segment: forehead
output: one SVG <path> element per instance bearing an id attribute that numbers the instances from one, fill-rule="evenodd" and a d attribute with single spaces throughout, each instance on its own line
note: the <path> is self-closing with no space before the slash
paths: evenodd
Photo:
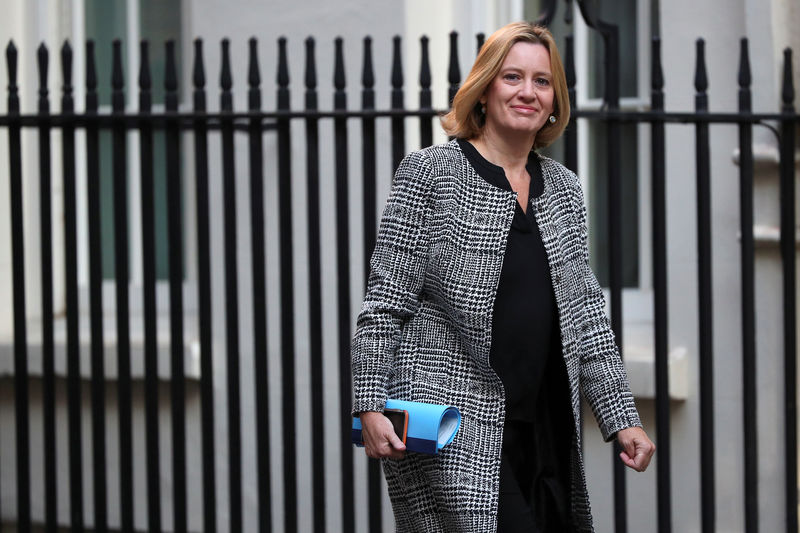
<path id="1" fill-rule="evenodd" d="M 550 53 L 543 44 L 520 41 L 513 44 L 505 58 L 501 68 L 513 68 L 533 69 L 540 71 L 550 71 Z"/>

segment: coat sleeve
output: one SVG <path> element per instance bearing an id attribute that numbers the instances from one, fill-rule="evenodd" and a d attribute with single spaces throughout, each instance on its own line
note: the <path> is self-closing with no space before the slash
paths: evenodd
<path id="1" fill-rule="evenodd" d="M 430 163 L 424 152 L 418 151 L 406 156 L 397 169 L 391 191 L 383 213 L 371 262 L 371 268 L 363 305 L 357 319 L 356 330 L 351 346 L 353 393 L 352 414 L 367 411 L 382 411 L 387 398 L 387 387 L 395 352 L 399 344 L 403 325 L 419 308 L 419 295 L 422 289 L 427 261 L 427 222 L 431 197 L 430 187 L 432 172 Z"/>
<path id="2" fill-rule="evenodd" d="M 575 188 L 576 208 L 579 214 L 580 234 L 583 257 L 583 281 L 585 285 L 586 303 L 583 313 L 583 320 L 579 326 L 579 339 L 581 350 L 581 363 L 580 367 L 581 385 L 585 397 L 589 404 L 598 423 L 604 440 L 611 441 L 619 430 L 629 427 L 642 425 L 633 398 L 625 369 L 615 342 L 615 338 L 605 311 L 605 299 L 599 283 L 589 264 L 589 256 L 587 238 L 587 219 L 586 208 L 581 188 L 576 179 Z"/>

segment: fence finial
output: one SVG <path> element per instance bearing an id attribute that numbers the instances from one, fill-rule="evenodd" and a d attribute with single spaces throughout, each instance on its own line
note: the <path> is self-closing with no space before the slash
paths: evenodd
<path id="1" fill-rule="evenodd" d="M 460 81 L 460 72 L 458 56 L 458 32 L 452 31 L 450 34 L 450 53 L 448 71 L 448 81 L 450 85 L 448 92 L 448 100 L 451 105 L 455 95 L 458 90 Z"/>
<path id="2" fill-rule="evenodd" d="M 576 83 L 576 78 L 574 56 L 574 44 L 573 35 L 567 35 L 565 43 L 565 75 L 568 89 L 574 90 Z"/>
<path id="3" fill-rule="evenodd" d="M 652 38 L 651 57 L 651 105 L 652 109 L 663 110 L 664 95 L 663 90 L 664 83 L 661 59 L 661 44 L 660 37 L 655 36 Z"/>
<path id="4" fill-rule="evenodd" d="M 230 63 L 229 40 L 226 38 L 221 41 L 222 56 L 222 60 L 220 80 L 220 85 L 224 92 L 230 92 L 233 83 Z"/>
<path id="5" fill-rule="evenodd" d="M 7 47 L 6 51 L 8 75 L 9 82 L 8 85 L 8 113 L 19 113 L 19 100 L 17 82 L 17 67 L 18 53 L 13 41 L 10 41 Z"/>
<path id="6" fill-rule="evenodd" d="M 37 62 L 39 78 L 39 106 L 41 110 L 42 102 L 46 103 L 48 92 L 47 84 L 48 76 L 49 53 L 43 41 L 37 49 Z"/>
<path id="7" fill-rule="evenodd" d="M 73 90 L 72 83 L 72 50 L 68 40 L 65 41 L 61 49 L 61 61 L 63 85 L 62 86 L 62 101 L 61 105 L 62 113 L 67 112 L 71 113 L 73 111 L 74 105 L 72 94 Z"/>
<path id="8" fill-rule="evenodd" d="M 95 44 L 93 40 L 87 40 L 85 47 L 86 55 L 86 93 L 85 100 L 87 113 L 96 113 L 98 108 L 97 79 L 95 59 Z"/>
<path id="9" fill-rule="evenodd" d="M 280 37 L 278 40 L 279 52 L 277 80 L 279 87 L 288 89 L 290 81 L 288 64 L 287 53 L 287 41 L 286 37 Z"/>
<path id="10" fill-rule="evenodd" d="M 738 82 L 740 87 L 739 92 L 739 110 L 748 112 L 751 111 L 751 93 L 750 89 L 751 81 L 751 74 L 748 47 L 748 42 L 747 38 L 742 38 L 740 42 L 740 59 L 738 77 Z"/>
<path id="11" fill-rule="evenodd" d="M 193 83 L 196 91 L 198 90 L 202 91 L 205 85 L 205 76 L 203 60 L 203 42 L 201 38 L 197 38 L 194 42 L 194 53 L 193 76 Z"/>
<path id="12" fill-rule="evenodd" d="M 480 32 L 476 34 L 476 55 L 479 54 L 482 47 L 485 42 L 485 34 L 482 32 Z"/>
<path id="13" fill-rule="evenodd" d="M 138 80 L 140 91 L 149 93 L 152 85 L 150 72 L 149 59 L 149 46 L 147 40 L 142 40 L 140 43 L 140 67 Z"/>
<path id="14" fill-rule="evenodd" d="M 783 78 L 782 93 L 783 111 L 791 111 L 794 109 L 793 104 L 795 97 L 795 93 L 793 81 L 792 52 L 791 48 L 786 47 L 784 50 Z"/>
<path id="15" fill-rule="evenodd" d="M 122 44 L 120 39 L 115 39 L 112 45 L 113 49 L 112 72 L 112 110 L 116 112 L 124 112 L 124 79 L 122 59 Z"/>
<path id="16" fill-rule="evenodd" d="M 261 109 L 260 74 L 258 63 L 258 43 L 256 38 L 252 37 L 249 41 L 249 50 L 248 83 L 249 86 L 248 95 L 249 110 L 257 110 Z"/>
<path id="17" fill-rule="evenodd" d="M 705 43 L 704 39 L 700 38 L 696 42 L 696 65 L 694 81 L 695 88 L 698 93 L 705 93 L 708 88 L 708 83 L 705 56 Z"/>
<path id="18" fill-rule="evenodd" d="M 175 41 L 170 39 L 166 41 L 165 46 L 166 57 L 164 82 L 165 92 L 165 106 L 168 111 L 178 111 L 178 85 L 176 60 Z"/>
<path id="19" fill-rule="evenodd" d="M 317 85 L 317 78 L 315 58 L 315 39 L 310 36 L 305 41 L 305 49 L 306 57 L 304 79 L 307 91 L 312 91 L 316 89 Z"/>
<path id="20" fill-rule="evenodd" d="M 423 35 L 420 39 L 421 47 L 421 57 L 419 81 L 421 87 L 420 96 L 420 108 L 432 108 L 432 99 L 430 87 L 431 85 L 431 74 L 429 60 L 429 41 L 428 37 Z"/>
<path id="21" fill-rule="evenodd" d="M 393 39 L 393 57 L 391 81 L 393 89 L 393 94 L 398 90 L 401 94 L 404 81 L 403 77 L 401 53 L 401 37 L 397 34 Z"/>
<path id="22" fill-rule="evenodd" d="M 334 82 L 334 86 L 337 93 L 343 91 L 346 85 L 344 66 L 343 49 L 343 40 L 341 37 L 337 37 L 334 42 L 335 46 Z"/>
<path id="23" fill-rule="evenodd" d="M 362 84 L 365 89 L 373 89 L 375 80 L 374 73 L 372 55 L 372 39 L 370 36 L 366 36 L 363 41 L 364 51 L 364 60 L 362 72 Z"/>

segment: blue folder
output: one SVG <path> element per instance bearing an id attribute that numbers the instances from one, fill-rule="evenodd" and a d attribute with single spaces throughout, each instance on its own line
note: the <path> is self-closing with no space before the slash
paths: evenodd
<path id="1" fill-rule="evenodd" d="M 388 399 L 385 405 L 386 409 L 404 410 L 409 413 L 406 443 L 406 450 L 429 454 L 436 454 L 443 447 L 452 442 L 460 426 L 461 414 L 456 407 L 443 405 Z M 354 416 L 352 428 L 352 442 L 358 446 L 363 446 L 361 420 Z"/>

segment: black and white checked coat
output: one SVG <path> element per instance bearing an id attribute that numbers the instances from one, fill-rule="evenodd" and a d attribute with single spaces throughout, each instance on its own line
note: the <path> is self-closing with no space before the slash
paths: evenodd
<path id="1" fill-rule="evenodd" d="M 455 141 L 411 153 L 400 163 L 381 222 L 366 293 L 352 345 L 353 412 L 382 411 L 387 397 L 457 406 L 462 411 L 462 426 L 454 441 L 435 456 L 410 453 L 401 461 L 383 460 L 398 532 L 495 532 L 498 503 L 499 473 L 505 409 L 503 385 L 489 364 L 493 306 L 517 194 L 490 185 L 473 169 Z M 581 390 L 591 406 L 606 441 L 620 429 L 641 424 L 604 309 L 604 295 L 588 265 L 586 213 L 579 181 L 571 171 L 550 159 L 541 158 L 545 193 L 531 201 L 548 258 L 559 314 L 563 356 L 566 363 L 576 432 L 572 445 L 572 512 L 577 532 L 593 531 L 580 450 L 579 415 Z"/>

